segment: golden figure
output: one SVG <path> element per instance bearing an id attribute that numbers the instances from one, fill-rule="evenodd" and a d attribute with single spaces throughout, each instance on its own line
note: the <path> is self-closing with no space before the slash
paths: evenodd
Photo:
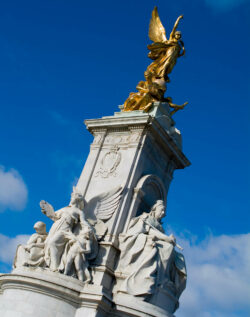
<path id="1" fill-rule="evenodd" d="M 153 61 L 147 68 L 144 74 L 146 81 L 140 81 L 136 88 L 139 92 L 135 93 L 131 93 L 125 102 L 123 111 L 143 110 L 148 113 L 154 101 L 167 101 L 171 108 L 175 109 L 170 113 L 173 114 L 180 109 L 184 108 L 187 102 L 182 105 L 175 105 L 170 97 L 164 99 L 164 94 L 166 91 L 166 82 L 170 81 L 168 76 L 172 71 L 176 63 L 178 57 L 183 56 L 185 53 L 184 43 L 181 39 L 181 32 L 176 30 L 179 22 L 183 17 L 182 15 L 178 17 L 168 40 L 166 36 L 165 30 L 161 22 L 158 13 L 156 6 L 152 12 L 152 16 L 149 27 L 149 37 L 153 42 L 153 44 L 148 45 L 149 52 L 148 57 L 152 59 Z"/>

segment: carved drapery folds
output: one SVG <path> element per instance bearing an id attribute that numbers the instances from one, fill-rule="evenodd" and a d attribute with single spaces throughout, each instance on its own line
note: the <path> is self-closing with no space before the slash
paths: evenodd
<path id="1" fill-rule="evenodd" d="M 176 299 L 176 309 L 178 304 L 178 299 L 186 285 L 186 274 L 185 263 L 183 255 L 175 250 L 176 240 L 173 235 L 167 236 L 164 232 L 161 221 L 165 214 L 165 202 L 161 199 L 156 199 L 166 197 L 163 183 L 156 175 L 145 175 L 137 184 L 133 201 L 139 201 L 132 209 L 135 216 L 131 218 L 124 233 L 118 235 L 120 254 L 116 271 L 117 282 L 113 292 L 117 294 L 128 294 L 147 302 L 154 303 L 159 293 L 170 292 Z M 36 231 L 29 240 L 26 246 L 18 246 L 13 268 L 24 267 L 41 268 L 71 276 L 89 284 L 92 280 L 90 268 L 92 260 L 96 259 L 99 249 L 99 242 L 107 234 L 108 228 L 106 223 L 116 211 L 120 203 L 124 188 L 120 186 L 94 197 L 87 202 L 75 188 L 71 197 L 70 205 L 57 211 L 47 202 L 41 201 L 40 205 L 43 213 L 53 221 L 53 225 L 47 234 L 44 222 L 37 222 L 34 227 Z M 152 204 L 149 212 L 141 212 L 139 207 Z M 154 200 L 153 204 L 144 197 L 151 194 Z M 145 200 L 143 204 L 141 199 Z"/>
<path id="2" fill-rule="evenodd" d="M 51 205 L 44 201 L 40 202 L 42 212 L 54 222 L 48 234 L 46 232 L 46 225 L 42 222 L 37 222 L 34 227 L 37 232 L 32 235 L 27 244 L 18 246 L 13 266 L 15 269 L 24 266 L 36 268 L 39 267 L 74 277 L 87 283 L 91 281 L 91 276 L 89 270 L 89 261 L 94 260 L 97 256 L 99 247 L 98 243 L 103 237 L 107 231 L 107 227 L 105 222 L 109 220 L 115 212 L 119 204 L 123 188 L 119 186 L 108 192 L 105 192 L 93 198 L 87 203 L 79 192 L 74 187 L 71 197 L 70 205 L 55 212 Z"/>
<path id="3" fill-rule="evenodd" d="M 22 266 L 31 266 L 29 267 L 43 266 L 44 264 L 44 253 L 45 241 L 47 237 L 46 227 L 45 223 L 44 223 L 40 221 L 35 223 L 34 228 L 36 232 L 30 238 L 25 246 L 23 245 L 18 245 L 16 252 L 16 254 L 13 265 L 14 268 Z"/>
<path id="4" fill-rule="evenodd" d="M 131 219 L 126 233 L 119 236 L 119 244 L 121 253 L 117 270 L 118 281 L 116 289 L 116 292 L 129 294 L 146 301 L 151 302 L 155 301 L 155 296 L 164 289 L 171 292 L 174 297 L 178 299 L 185 287 L 186 283 L 186 274 L 185 263 L 183 255 L 175 250 L 176 242 L 174 235 L 166 236 L 162 227 L 161 220 L 165 214 L 165 206 L 162 200 L 157 200 L 149 212 L 145 212 Z"/>

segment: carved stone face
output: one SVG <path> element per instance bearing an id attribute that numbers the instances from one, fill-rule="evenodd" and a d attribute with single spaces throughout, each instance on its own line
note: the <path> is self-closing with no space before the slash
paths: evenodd
<path id="1" fill-rule="evenodd" d="M 39 234 L 45 234 L 46 232 L 46 224 L 40 221 L 38 222 L 36 222 L 34 226 L 35 231 Z"/>
<path id="2" fill-rule="evenodd" d="M 82 209 L 84 208 L 84 203 L 81 196 L 78 193 L 72 192 L 71 196 L 70 205 L 78 205 L 79 208 Z"/>
<path id="3" fill-rule="evenodd" d="M 158 219 L 162 219 L 165 215 L 165 206 L 162 204 L 160 204 L 156 206 L 155 211 L 155 217 Z"/>

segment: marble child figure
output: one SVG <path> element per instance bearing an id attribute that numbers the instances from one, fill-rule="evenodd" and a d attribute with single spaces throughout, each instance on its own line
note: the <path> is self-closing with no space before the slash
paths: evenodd
<path id="1" fill-rule="evenodd" d="M 15 258 L 13 266 L 14 268 L 24 266 L 29 266 L 33 267 L 38 266 L 43 266 L 44 264 L 44 251 L 45 241 L 47 237 L 46 227 L 45 223 L 39 221 L 34 224 L 34 228 L 36 232 L 36 233 L 32 234 L 26 245 L 19 245 L 17 249 Z"/>
<path id="2" fill-rule="evenodd" d="M 69 240 L 68 245 L 69 243 L 69 250 L 66 255 L 65 264 L 64 274 L 69 275 L 71 274 L 73 265 L 76 272 L 78 279 L 87 283 L 91 281 L 91 277 L 88 268 L 89 263 L 88 260 L 88 256 L 92 251 L 90 238 L 92 231 L 86 228 L 80 232 L 78 236 L 70 233 L 68 234 Z"/>

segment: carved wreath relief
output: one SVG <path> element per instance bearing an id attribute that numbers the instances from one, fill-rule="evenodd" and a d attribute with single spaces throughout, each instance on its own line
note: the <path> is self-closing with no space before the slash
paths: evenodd
<path id="1" fill-rule="evenodd" d="M 109 152 L 107 152 L 101 160 L 101 163 L 99 169 L 96 173 L 95 175 L 96 177 L 100 175 L 103 178 L 107 178 L 112 175 L 112 176 L 116 177 L 117 175 L 116 170 L 121 161 L 121 157 L 122 157 L 121 153 L 119 152 L 119 148 L 116 144 L 115 146 L 113 146 Z"/>

